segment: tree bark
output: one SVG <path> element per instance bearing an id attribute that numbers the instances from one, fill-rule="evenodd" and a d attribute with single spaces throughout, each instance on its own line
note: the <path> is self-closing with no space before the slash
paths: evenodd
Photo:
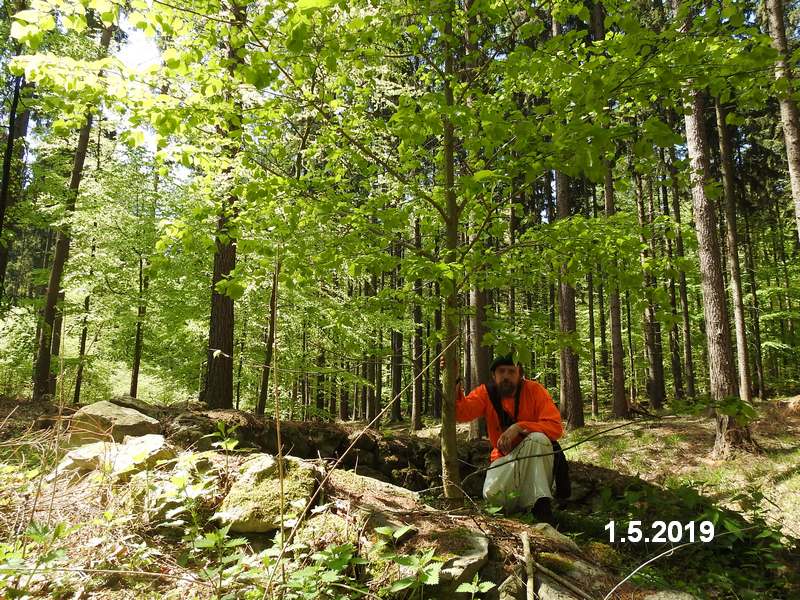
<path id="1" fill-rule="evenodd" d="M 51 345 L 56 314 L 56 306 L 61 287 L 62 278 L 69 255 L 71 236 L 69 225 L 65 224 L 57 234 L 54 253 L 42 313 L 42 321 L 35 364 L 33 387 L 33 399 L 39 400 L 49 393 L 49 384 L 51 373 Z M 80 130 L 73 163 L 65 207 L 65 218 L 69 219 L 74 212 L 84 167 L 92 124 L 92 114 L 87 111 L 86 121 Z M 101 50 L 105 53 L 109 46 L 114 27 L 107 27 L 102 33 L 100 43 Z"/>
<path id="2" fill-rule="evenodd" d="M 456 343 L 459 334 L 458 311 L 458 294 L 455 281 L 451 280 L 447 283 L 444 316 L 444 361 L 445 365 L 441 403 L 442 413 L 441 442 L 442 476 L 445 498 L 463 498 L 463 493 L 460 487 L 460 480 L 456 433 L 455 402 L 455 386 L 459 371 L 458 364 L 458 347 Z M 444 52 L 444 98 L 447 111 L 442 115 L 443 127 L 443 162 L 445 213 L 445 238 L 446 248 L 444 258 L 449 262 L 455 263 L 457 259 L 459 214 L 455 185 L 455 149 L 454 126 L 450 118 L 450 111 L 454 105 L 452 83 L 455 72 L 454 55 L 451 39 L 453 33 L 454 5 L 453 0 L 448 0 L 444 16 L 445 22 L 443 42 Z"/>
<path id="3" fill-rule="evenodd" d="M 661 349 L 657 337 L 656 320 L 655 316 L 656 308 L 649 296 L 643 315 L 643 323 L 645 347 L 645 353 L 647 361 L 647 379 L 646 386 L 648 398 L 653 408 L 657 410 L 663 408 L 664 396 L 664 383 L 663 360 Z M 653 253 L 652 236 L 652 230 L 646 239 L 644 232 L 641 236 L 642 248 L 640 257 L 644 278 L 645 292 L 648 297 L 655 288 L 655 283 L 653 275 L 647 265 Z M 641 175 L 635 172 L 634 176 L 639 224 L 643 231 L 652 224 L 648 217 L 645 209 Z"/>
<path id="4" fill-rule="evenodd" d="M 260 390 L 258 402 L 256 408 L 256 415 L 263 416 L 265 413 L 269 390 L 269 382 L 275 343 L 275 328 L 277 313 L 277 300 L 278 280 L 280 268 L 280 263 L 277 263 L 273 273 L 269 305 L 269 323 L 264 332 L 264 341 L 265 347 L 264 358 L 262 366 Z"/>
<path id="5" fill-rule="evenodd" d="M 625 392 L 624 353 L 622 334 L 621 306 L 618 286 L 612 285 L 609 294 L 609 307 L 611 334 L 612 414 L 618 418 L 627 418 L 629 413 Z M 608 218 L 616 213 L 613 180 L 613 168 L 610 162 L 606 164 L 604 183 L 604 190 L 605 212 Z"/>
<path id="6" fill-rule="evenodd" d="M 418 278 L 414 283 L 415 300 L 413 307 L 413 318 L 415 326 L 413 338 L 413 348 L 412 369 L 414 380 L 412 392 L 411 426 L 413 431 L 421 430 L 422 426 L 423 392 L 423 379 L 422 375 L 423 365 L 423 343 L 422 310 L 421 304 L 423 289 L 422 281 Z M 414 244 L 416 249 L 422 249 L 421 237 L 420 220 L 418 216 L 414 222 Z"/>
<path id="7" fill-rule="evenodd" d="M 713 204 L 707 196 L 705 188 L 709 175 L 708 154 L 704 125 L 704 103 L 701 91 L 691 91 L 688 111 L 685 115 L 687 146 L 691 170 L 690 175 L 700 263 L 700 271 L 706 329 L 711 396 L 714 401 L 721 402 L 738 394 L 736 376 L 733 362 L 729 321 L 727 311 L 715 212 Z M 715 455 L 727 456 L 732 447 L 741 447 L 750 443 L 750 433 L 747 426 L 738 425 L 732 417 L 717 412 L 716 425 Z"/>
<path id="8" fill-rule="evenodd" d="M 678 289 L 681 307 L 681 312 L 683 336 L 683 362 L 686 379 L 686 387 L 687 397 L 693 400 L 696 396 L 695 374 L 692 350 L 691 327 L 687 282 L 685 270 L 681 269 L 679 273 Z M 676 249 L 676 255 L 680 260 L 685 256 L 681 226 L 680 196 L 679 190 L 677 169 L 675 165 L 676 160 L 674 148 L 670 148 L 670 154 L 669 169 L 671 185 L 672 213 L 677 226 L 675 239 Z"/>
<path id="9" fill-rule="evenodd" d="M 667 290 L 669 295 L 671 312 L 673 316 L 673 322 L 670 328 L 669 333 L 670 358 L 673 381 L 674 398 L 680 402 L 684 397 L 680 344 L 680 339 L 678 325 L 677 291 L 674 270 L 674 255 L 672 239 L 668 237 L 666 241 L 668 263 L 671 269 L 667 285 Z M 666 184 L 663 179 L 660 189 L 662 212 L 666 217 L 670 217 L 669 198 Z M 660 153 L 662 165 L 666 171 L 666 164 L 663 149 Z"/>
<path id="10" fill-rule="evenodd" d="M 766 395 L 765 391 L 766 387 L 761 346 L 760 306 L 759 305 L 757 284 L 755 274 L 755 264 L 752 238 L 750 234 L 749 220 L 745 211 L 745 248 L 750 292 L 752 297 L 751 304 L 751 318 L 753 325 L 754 340 L 753 338 L 755 369 L 757 380 L 756 396 L 763 399 Z"/>
<path id="11" fill-rule="evenodd" d="M 793 96 L 793 75 L 790 64 L 790 58 L 784 22 L 784 11 L 783 0 L 765 0 L 765 6 L 768 14 L 769 28 L 773 46 L 777 51 L 779 55 L 775 68 L 775 77 L 780 87 L 779 100 L 787 157 L 790 182 L 794 207 L 798 239 L 800 240 L 800 116 L 796 102 Z"/>
<path id="12" fill-rule="evenodd" d="M 138 383 L 143 346 L 143 329 L 146 310 L 145 296 L 147 292 L 149 281 L 148 276 L 144 274 L 144 260 L 141 255 L 139 258 L 139 288 L 137 298 L 137 318 L 134 348 L 129 395 L 133 397 L 137 397 L 138 391 Z"/>
<path id="13" fill-rule="evenodd" d="M 570 345 L 561 348 L 560 357 L 561 384 L 560 389 L 562 411 L 566 411 L 566 418 L 568 425 L 572 428 L 579 428 L 584 426 L 584 418 L 578 370 L 578 358 L 576 353 Z M 572 336 L 576 333 L 575 288 L 564 280 L 566 274 L 563 268 L 559 285 L 559 320 L 562 334 Z M 571 202 L 568 179 L 564 174 L 556 172 L 556 190 L 558 217 L 563 220 L 571 215 Z"/>
<path id="14" fill-rule="evenodd" d="M 24 170 L 23 156 L 24 146 L 21 142 L 26 137 L 30 118 L 30 108 L 24 108 L 20 113 L 19 104 L 24 89 L 32 84 L 24 83 L 24 77 L 20 76 L 14 80 L 14 87 L 11 104 L 9 108 L 9 134 L 6 139 L 6 148 L 4 153 L 1 189 L 0 194 L 0 302 L 4 297 L 6 273 L 10 257 L 11 247 L 14 240 L 14 229 L 10 220 L 9 211 L 20 199 L 22 192 L 22 182 Z"/>
<path id="15" fill-rule="evenodd" d="M 726 232 L 726 240 L 727 264 L 729 271 L 734 313 L 734 320 L 736 336 L 737 360 L 739 379 L 739 393 L 742 400 L 749 402 L 751 398 L 751 382 L 746 334 L 745 315 L 738 249 L 738 236 L 737 232 L 732 147 L 726 119 L 728 110 L 716 99 L 716 106 L 717 125 L 719 133 L 719 143 L 724 189 L 724 197 L 725 215 L 727 223 Z"/>
<path id="16" fill-rule="evenodd" d="M 322 420 L 325 409 L 325 393 L 324 388 L 325 380 L 325 376 L 323 371 L 325 363 L 325 353 L 324 349 L 321 349 L 317 359 L 317 372 L 315 394 L 315 405 L 316 411 L 314 420 Z"/>
<path id="17" fill-rule="evenodd" d="M 392 395 L 391 420 L 397 422 L 402 421 L 401 398 L 403 371 L 402 367 L 403 363 L 403 335 L 401 331 L 392 329 L 391 336 L 392 353 L 391 366 Z M 393 244 L 393 253 L 398 260 L 398 265 L 394 270 L 392 274 L 392 287 L 397 292 L 402 288 L 403 282 L 399 272 L 399 261 L 402 257 L 402 250 L 399 240 Z"/>
<path id="18" fill-rule="evenodd" d="M 62 290 L 58 295 L 56 310 L 56 314 L 53 327 L 53 333 L 51 341 L 51 354 L 53 359 L 57 360 L 61 353 L 61 340 L 64 328 L 64 314 L 65 294 Z M 48 381 L 48 393 L 54 398 L 57 390 L 57 374 L 51 370 Z"/>
<path id="19" fill-rule="evenodd" d="M 596 353 L 595 334 L 594 301 L 594 289 L 592 272 L 587 275 L 588 310 L 589 322 L 589 333 L 591 364 L 591 385 L 592 389 L 591 408 L 592 417 L 599 417 L 599 411 L 598 386 Z"/>
<path id="20" fill-rule="evenodd" d="M 207 358 L 207 368 L 205 384 L 201 397 L 211 408 L 233 408 L 233 365 L 234 343 L 234 300 L 229 293 L 220 293 L 217 288 L 218 284 L 229 279 L 236 266 L 236 243 L 235 220 L 237 210 L 237 196 L 231 192 L 222 202 L 219 211 L 215 235 L 215 249 L 211 287 L 211 306 Z M 246 8 L 233 2 L 230 6 L 234 21 L 227 42 L 228 71 L 232 78 L 235 74 L 236 66 L 244 60 L 239 56 L 239 41 L 234 38 L 246 25 Z M 239 147 L 231 146 L 226 152 L 231 164 L 225 170 L 225 175 L 234 176 L 234 163 L 239 153 Z M 223 137 L 228 137 L 240 126 L 232 119 L 218 130 Z M 234 105 L 239 106 L 238 100 L 234 99 Z"/>

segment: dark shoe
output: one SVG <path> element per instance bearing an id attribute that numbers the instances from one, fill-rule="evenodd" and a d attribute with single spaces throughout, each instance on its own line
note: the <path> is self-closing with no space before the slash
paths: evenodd
<path id="1" fill-rule="evenodd" d="M 553 526 L 555 522 L 551 504 L 551 499 L 547 497 L 542 497 L 537 500 L 532 510 L 532 515 L 537 522 L 545 522 Z"/>

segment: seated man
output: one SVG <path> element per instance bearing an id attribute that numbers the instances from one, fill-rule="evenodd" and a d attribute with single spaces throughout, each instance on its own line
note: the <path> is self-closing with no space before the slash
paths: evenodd
<path id="1" fill-rule="evenodd" d="M 481 416 L 485 417 L 489 437 L 492 444 L 491 467 L 487 472 L 483 490 L 484 498 L 500 504 L 510 511 L 516 508 L 531 510 L 537 520 L 549 522 L 553 520 L 551 507 L 554 459 L 552 443 L 563 435 L 560 413 L 546 389 L 538 382 L 527 380 L 521 375 L 521 367 L 515 364 L 511 356 L 495 358 L 491 366 L 492 381 L 488 385 L 481 385 L 465 397 L 460 382 L 456 387 L 456 419 L 460 422 L 468 422 Z M 500 404 L 503 413 L 498 415 L 494 403 Z"/>

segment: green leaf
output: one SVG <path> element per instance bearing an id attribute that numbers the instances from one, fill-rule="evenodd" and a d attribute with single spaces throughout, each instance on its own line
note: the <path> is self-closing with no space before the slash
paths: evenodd
<path id="1" fill-rule="evenodd" d="M 335 4 L 336 0 L 299 0 L 296 6 L 297 9 L 303 12 L 313 10 L 317 10 L 327 8 Z"/>
<path id="2" fill-rule="evenodd" d="M 489 178 L 493 178 L 498 176 L 496 172 L 492 170 L 481 170 L 474 173 L 472 177 L 475 182 L 479 182 Z"/>

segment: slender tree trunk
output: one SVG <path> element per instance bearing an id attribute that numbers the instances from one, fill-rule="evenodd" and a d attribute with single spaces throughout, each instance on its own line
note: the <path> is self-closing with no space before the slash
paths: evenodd
<path id="1" fill-rule="evenodd" d="M 800 240 L 800 116 L 796 102 L 792 94 L 794 87 L 790 59 L 789 49 L 785 32 L 783 0 L 765 0 L 765 4 L 768 15 L 769 27 L 773 46 L 777 51 L 779 55 L 775 68 L 775 76 L 778 81 L 784 83 L 784 90 L 779 96 L 779 100 L 787 157 L 789 174 L 796 221 L 797 235 Z"/>
<path id="2" fill-rule="evenodd" d="M 403 374 L 402 366 L 403 362 L 403 335 L 401 331 L 397 330 L 392 330 L 391 334 L 392 354 L 391 366 L 392 396 L 391 420 L 397 422 L 402 420 L 401 401 L 402 380 Z M 399 263 L 392 275 L 392 286 L 394 290 L 399 291 L 403 285 L 403 281 L 399 273 Z M 394 244 L 394 254 L 399 260 L 402 256 L 402 250 L 399 241 Z"/>
<path id="3" fill-rule="evenodd" d="M 2 170 L 2 178 L 0 182 L 0 241 L 3 237 L 6 213 L 9 206 L 9 193 L 11 185 L 11 170 L 14 154 L 15 137 L 16 131 L 15 125 L 17 118 L 17 112 L 22 88 L 24 84 L 24 76 L 20 75 L 14 78 L 14 83 L 8 117 L 8 132 L 6 136 L 6 145 L 3 159 Z M 3 282 L 5 273 L 0 273 L 0 285 Z"/>
<path id="4" fill-rule="evenodd" d="M 264 357 L 261 374 L 261 381 L 259 397 L 255 413 L 259 416 L 263 416 L 265 413 L 269 390 L 269 382 L 275 343 L 275 325 L 277 314 L 277 300 L 278 280 L 280 268 L 280 263 L 277 263 L 273 272 L 272 285 L 269 304 L 269 323 L 264 332 L 264 340 L 265 348 Z"/>
<path id="5" fill-rule="evenodd" d="M 613 415 L 618 418 L 627 418 L 629 411 L 625 393 L 624 354 L 622 335 L 622 322 L 619 290 L 616 285 L 612 285 L 609 294 L 609 307 L 611 334 L 612 408 Z M 613 168 L 610 162 L 606 164 L 604 183 L 604 190 L 605 212 L 608 218 L 616 213 L 613 182 Z"/>
<path id="6" fill-rule="evenodd" d="M 629 292 L 626 290 L 625 295 L 627 326 L 627 330 L 629 357 L 630 381 L 630 402 L 633 403 L 636 401 L 637 393 L 637 383 L 635 359 L 635 353 L 633 344 L 632 331 L 631 308 Z"/>
<path id="7" fill-rule="evenodd" d="M 579 428 L 584 426 L 584 418 L 578 370 L 578 356 L 572 347 L 568 345 L 560 350 L 561 389 L 561 405 L 565 410 L 567 423 L 572 428 Z M 559 284 L 559 318 L 562 335 L 574 336 L 576 331 L 575 289 L 563 279 L 565 273 L 562 268 L 562 279 Z M 564 174 L 557 172 L 556 177 L 556 190 L 558 217 L 563 220 L 571 215 L 571 202 L 568 179 Z"/>
<path id="8" fill-rule="evenodd" d="M 686 274 L 682 268 L 679 273 L 678 289 L 681 307 L 681 312 L 683 335 L 683 361 L 686 378 L 686 391 L 689 399 L 695 399 L 696 395 L 695 376 L 692 346 L 690 312 Z M 672 211 L 673 217 L 677 225 L 675 240 L 676 248 L 676 255 L 680 260 L 685 256 L 681 227 L 680 199 L 677 170 L 675 164 L 676 160 L 674 148 L 670 148 L 670 156 L 669 169 L 671 185 Z"/>
<path id="9" fill-rule="evenodd" d="M 53 327 L 53 333 L 51 343 L 51 353 L 53 361 L 57 361 L 61 353 L 61 343 L 64 327 L 64 314 L 65 294 L 62 290 L 58 295 L 55 320 Z M 55 398 L 57 387 L 57 373 L 51 370 L 48 382 L 48 393 Z"/>
<path id="10" fill-rule="evenodd" d="M 57 234 L 54 252 L 42 315 L 42 322 L 35 367 L 33 386 L 33 398 L 38 400 L 48 394 L 51 371 L 51 345 L 58 297 L 61 290 L 62 277 L 69 254 L 71 239 L 69 225 L 65 224 Z M 68 220 L 74 212 L 87 152 L 92 123 L 92 114 L 87 111 L 86 120 L 79 133 L 78 142 L 76 147 L 65 208 L 65 216 Z M 106 27 L 101 35 L 100 46 L 103 52 L 108 50 L 114 27 Z"/>
<path id="11" fill-rule="evenodd" d="M 317 371 L 315 395 L 315 403 L 316 413 L 315 420 L 322 420 L 325 409 L 325 392 L 324 388 L 325 380 L 324 370 L 325 360 L 325 353 L 324 349 L 321 349 L 317 359 Z"/>
<path id="12" fill-rule="evenodd" d="M 82 385 L 86 351 L 86 346 L 88 335 L 88 320 L 90 304 L 90 294 L 87 294 L 84 299 L 84 313 L 82 318 L 81 335 L 79 345 L 79 353 L 74 392 L 73 399 L 73 405 L 79 405 Z M 93 264 L 96 251 L 96 242 L 93 238 L 91 250 L 91 259 Z M 92 278 L 93 274 L 93 267 L 90 267 L 89 277 Z"/>
<path id="13" fill-rule="evenodd" d="M 645 352 L 647 360 L 647 380 L 646 385 L 647 395 L 652 407 L 656 409 L 662 409 L 664 399 L 664 382 L 662 354 L 657 342 L 656 321 L 655 315 L 656 309 L 651 298 L 648 298 L 648 302 L 644 310 L 643 321 Z M 655 287 L 653 276 L 647 265 L 653 253 L 653 247 L 643 233 L 641 237 L 642 247 L 640 258 L 643 272 L 646 295 L 650 296 Z M 641 176 L 638 172 L 634 174 L 639 223 L 642 229 L 650 226 L 650 221 L 645 210 Z M 652 233 L 648 237 L 652 238 Z"/>
<path id="14" fill-rule="evenodd" d="M 415 300 L 413 307 L 413 318 L 415 326 L 413 338 L 413 349 L 412 370 L 414 381 L 412 388 L 413 392 L 412 398 L 411 423 L 412 430 L 416 431 L 422 429 L 423 397 L 423 379 L 422 375 L 423 363 L 423 343 L 422 310 L 421 304 L 423 289 L 422 281 L 418 279 L 414 283 Z M 420 220 L 418 216 L 414 222 L 414 241 L 416 249 L 421 249 L 421 239 Z"/>
<path id="15" fill-rule="evenodd" d="M 766 387 L 763 364 L 763 357 L 761 347 L 761 337 L 760 314 L 757 284 L 755 274 L 755 265 L 752 239 L 750 234 L 749 221 L 747 216 L 747 212 L 744 213 L 746 243 L 745 248 L 750 292 L 752 297 L 751 304 L 751 318 L 753 325 L 754 341 L 753 339 L 755 369 L 757 380 L 756 396 L 763 399 L 766 395 Z"/>
<path id="16" fill-rule="evenodd" d="M 381 413 L 383 406 L 382 402 L 383 398 L 383 384 L 384 380 L 383 363 L 383 331 L 379 329 L 378 340 L 379 353 L 375 357 L 374 387 L 375 385 L 374 405 L 374 414 L 378 415 Z M 377 428 L 380 424 L 380 420 L 376 424 Z"/>
<path id="17" fill-rule="evenodd" d="M 751 399 L 751 380 L 750 376 L 743 296 L 738 249 L 732 149 L 726 118 L 727 110 L 717 99 L 716 104 L 717 125 L 719 133 L 719 144 L 724 186 L 725 214 L 727 223 L 726 236 L 727 263 L 730 275 L 735 325 L 740 398 L 748 403 Z"/>
<path id="18" fill-rule="evenodd" d="M 594 289 L 592 272 L 587 275 L 589 325 L 589 333 L 591 360 L 591 384 L 592 388 L 591 409 L 593 417 L 599 417 L 599 411 L 598 386 L 595 336 L 594 301 Z"/>
<path id="19" fill-rule="evenodd" d="M 137 298 L 137 318 L 133 357 L 129 394 L 131 397 L 137 397 L 138 391 L 138 383 L 143 347 L 143 334 L 144 320 L 146 313 L 146 305 L 145 298 L 149 284 L 149 278 L 144 272 L 144 260 L 142 256 L 139 257 L 139 286 Z"/>
<path id="20" fill-rule="evenodd" d="M 6 275 L 15 234 L 9 212 L 19 200 L 22 194 L 22 182 L 24 171 L 23 155 L 24 149 L 23 141 L 26 137 L 30 118 L 30 108 L 24 108 L 20 113 L 19 104 L 23 90 L 31 85 L 24 82 L 24 75 L 15 79 L 11 105 L 9 109 L 9 134 L 6 139 L 6 147 L 3 160 L 2 189 L 0 193 L 0 247 L 0 302 L 4 295 Z"/>
<path id="21" fill-rule="evenodd" d="M 349 386 L 346 380 L 342 380 L 340 386 L 339 416 L 339 420 L 344 421 L 348 420 L 350 408 L 349 405 Z M 349 364 L 343 361 L 342 364 L 342 368 L 345 374 L 349 374 Z"/>
<path id="22" fill-rule="evenodd" d="M 459 498 L 463 496 L 460 486 L 460 480 L 456 433 L 455 404 L 455 385 L 459 372 L 457 339 L 459 335 L 458 312 L 458 294 L 454 282 L 450 281 L 445 298 L 444 323 L 444 359 L 445 367 L 442 388 L 441 408 L 442 412 L 441 443 L 442 475 L 445 498 Z M 446 245 L 445 258 L 448 262 L 455 262 L 459 243 L 458 231 L 459 221 L 459 213 L 455 185 L 455 149 L 454 128 L 449 111 L 454 105 L 452 83 L 455 72 L 454 55 L 451 38 L 453 32 L 454 4 L 453 0 L 448 0 L 446 7 L 443 43 L 444 47 L 444 98 L 448 111 L 443 114 L 443 162 L 445 213 L 445 241 Z"/>
<path id="23" fill-rule="evenodd" d="M 690 176 L 699 253 L 701 281 L 706 325 L 711 395 L 714 401 L 720 402 L 738 394 L 733 358 L 722 271 L 720 247 L 717 237 L 716 217 L 713 204 L 707 196 L 705 188 L 709 175 L 708 155 L 703 116 L 704 110 L 702 92 L 692 91 L 689 110 L 685 115 L 687 145 L 691 168 Z M 717 425 L 715 447 L 715 455 L 726 456 L 732 447 L 740 447 L 750 444 L 750 433 L 747 426 L 738 425 L 732 417 L 717 412 Z"/>
<path id="24" fill-rule="evenodd" d="M 473 287 L 470 294 L 473 311 L 471 315 L 471 356 L 472 360 L 470 366 L 472 387 L 486 382 L 488 377 L 490 363 L 489 348 L 483 343 L 487 332 L 486 325 L 486 314 L 487 292 Z"/>
<path id="25" fill-rule="evenodd" d="M 677 292 L 674 271 L 674 255 L 672 239 L 668 237 L 666 241 L 668 262 L 671 271 L 667 286 L 667 291 L 669 295 L 671 312 L 673 316 L 673 322 L 669 331 L 669 343 L 674 395 L 676 400 L 681 401 L 684 397 L 679 330 L 678 323 Z M 666 184 L 663 179 L 660 188 L 662 211 L 665 216 L 670 217 L 669 200 Z M 663 149 L 660 153 L 662 165 L 666 169 Z"/>
<path id="26" fill-rule="evenodd" d="M 441 360 L 437 358 L 434 362 L 433 393 L 433 405 L 432 416 L 437 419 L 441 418 L 443 390 L 442 389 L 442 377 Z M 434 285 L 434 295 L 437 301 L 437 306 L 434 313 L 434 330 L 438 332 L 442 331 L 442 326 L 443 322 L 441 304 L 441 290 L 438 280 Z M 437 342 L 434 349 L 435 356 L 439 357 L 443 347 L 441 342 Z"/>
<path id="27" fill-rule="evenodd" d="M 73 398 L 73 405 L 77 406 L 80 402 L 80 397 L 82 385 L 88 333 L 88 318 L 90 302 L 90 295 L 87 294 L 84 299 L 84 314 L 82 320 L 81 334 L 79 346 L 79 360 L 77 368 L 74 393 Z"/>

